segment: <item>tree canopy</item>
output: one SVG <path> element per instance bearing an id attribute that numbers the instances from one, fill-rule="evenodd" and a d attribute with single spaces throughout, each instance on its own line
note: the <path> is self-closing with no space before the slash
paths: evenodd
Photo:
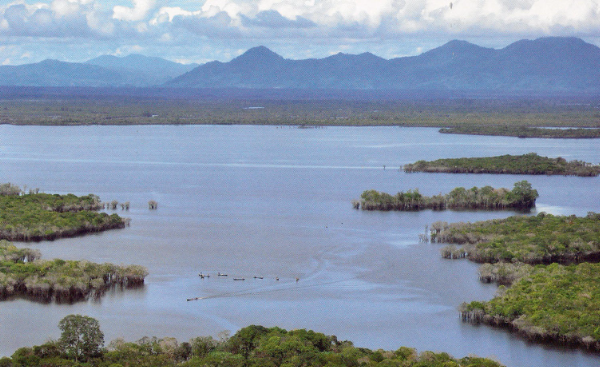
<path id="1" fill-rule="evenodd" d="M 78 197 L 72 194 L 63 195 L 42 193 L 18 194 L 11 193 L 14 186 L 9 185 L 2 190 L 6 193 L 0 195 L 0 238 L 12 241 L 28 241 L 51 240 L 63 237 L 70 237 L 87 233 L 125 227 L 129 221 L 115 214 L 111 215 L 96 211 L 102 207 L 99 198 L 92 194 Z"/>
<path id="2" fill-rule="evenodd" d="M 556 216 L 542 212 L 535 216 L 512 216 L 505 219 L 497 219 L 472 223 L 454 223 L 436 222 L 431 225 L 431 241 L 440 243 L 465 244 L 462 251 L 468 259 L 478 262 L 518 261 L 532 264 L 556 262 L 580 262 L 600 256 L 600 214 L 590 213 L 586 217 L 566 216 Z"/>
<path id="3" fill-rule="evenodd" d="M 306 329 L 288 330 L 277 327 L 267 327 L 252 325 L 242 328 L 231 337 L 215 340 L 211 337 L 199 337 L 180 343 L 174 338 L 145 337 L 135 342 L 127 342 L 121 338 L 110 342 L 107 348 L 100 348 L 103 342 L 97 323 L 93 319 L 71 314 L 61 321 L 61 328 L 68 342 L 63 343 L 61 338 L 58 343 L 51 342 L 31 348 L 24 347 L 16 351 L 11 358 L 0 359 L 0 366 L 8 365 L 45 366 L 75 366 L 90 365 L 104 367 L 127 366 L 178 366 L 185 367 L 208 366 L 225 366 L 234 367 L 257 366 L 273 367 L 278 366 L 312 366 L 316 367 L 379 366 L 423 367 L 472 366 L 493 367 L 502 366 L 499 362 L 471 355 L 463 358 L 454 358 L 447 353 L 426 351 L 419 354 L 414 348 L 402 347 L 389 351 L 355 347 L 351 341 L 339 341 L 336 337 Z M 84 365 L 77 361 L 88 361 Z"/>
<path id="4" fill-rule="evenodd" d="M 354 207 L 366 210 L 381 210 L 385 211 L 392 210 L 406 211 L 430 209 L 440 210 L 449 209 L 477 209 L 494 210 L 511 208 L 526 209 L 533 207 L 538 196 L 537 190 L 533 189 L 530 183 L 524 180 L 514 184 L 513 191 L 504 188 L 496 189 L 490 186 L 470 188 L 458 187 L 447 194 L 428 197 L 421 194 L 418 189 L 399 192 L 393 196 L 387 193 L 369 190 L 363 192 L 360 201 L 354 201 Z"/>
<path id="5" fill-rule="evenodd" d="M 472 158 L 458 158 L 440 159 L 432 161 L 420 160 L 414 163 L 403 166 L 404 172 L 455 173 L 483 173 L 506 174 L 553 175 L 598 176 L 600 173 L 600 165 L 595 165 L 581 161 L 566 161 L 563 157 L 553 158 L 543 157 L 533 153 L 521 155 L 506 155 L 490 157 Z"/>
<path id="6" fill-rule="evenodd" d="M 101 356 L 101 349 L 104 345 L 104 335 L 100 329 L 99 321 L 90 317 L 79 315 L 68 315 L 60 321 L 58 326 L 62 332 L 59 341 L 61 346 L 68 357 L 77 361 L 85 361 L 93 357 Z"/>

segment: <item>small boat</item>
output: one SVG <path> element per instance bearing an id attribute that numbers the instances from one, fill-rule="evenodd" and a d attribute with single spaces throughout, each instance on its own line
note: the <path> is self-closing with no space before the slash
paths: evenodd
<path id="1" fill-rule="evenodd" d="M 208 278 L 211 276 L 208 274 L 205 275 L 201 273 L 199 273 L 199 276 L 201 279 Z"/>
<path id="2" fill-rule="evenodd" d="M 233 278 L 234 281 L 241 281 L 245 280 L 245 278 Z"/>
<path id="3" fill-rule="evenodd" d="M 218 272 L 217 276 L 224 277 L 228 276 L 226 273 L 222 273 Z"/>
<path id="4" fill-rule="evenodd" d="M 263 277 L 261 276 L 254 276 L 254 279 L 263 279 Z"/>

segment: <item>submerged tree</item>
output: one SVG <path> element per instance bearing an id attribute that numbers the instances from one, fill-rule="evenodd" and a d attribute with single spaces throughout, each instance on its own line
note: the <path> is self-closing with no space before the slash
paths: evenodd
<path id="1" fill-rule="evenodd" d="M 64 351 L 68 357 L 77 361 L 86 361 L 90 358 L 101 355 L 101 349 L 104 344 L 104 335 L 100 329 L 99 322 L 95 319 L 87 316 L 77 315 L 68 315 L 60 321 L 58 325 L 62 332 L 59 342 Z"/>

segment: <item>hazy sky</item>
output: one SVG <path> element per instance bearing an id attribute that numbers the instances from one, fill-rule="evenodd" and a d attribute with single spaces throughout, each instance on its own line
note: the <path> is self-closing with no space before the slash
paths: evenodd
<path id="1" fill-rule="evenodd" d="M 49 58 L 77 62 L 108 54 L 124 56 L 133 53 L 162 57 L 173 61 L 201 63 L 212 60 L 227 61 L 253 46 L 264 45 L 286 58 L 297 59 L 326 56 L 339 52 L 355 54 L 368 51 L 385 58 L 414 55 L 441 45 L 452 39 L 462 39 L 486 47 L 501 48 L 519 39 L 533 39 L 545 36 L 575 36 L 600 46 L 600 0 L 313 0 L 17 0 L 0 0 L 0 64 L 20 64 L 36 62 Z"/>

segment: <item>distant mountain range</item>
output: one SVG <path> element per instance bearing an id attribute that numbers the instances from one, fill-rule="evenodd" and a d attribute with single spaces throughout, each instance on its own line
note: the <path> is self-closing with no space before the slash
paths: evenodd
<path id="1" fill-rule="evenodd" d="M 86 64 L 99 66 L 119 73 L 127 76 L 130 84 L 135 86 L 154 85 L 160 85 L 197 67 L 200 64 L 183 64 L 177 63 L 156 57 L 150 57 L 134 54 L 123 57 L 119 57 L 108 55 L 103 56 L 87 61 Z"/>
<path id="2" fill-rule="evenodd" d="M 38 63 L 13 66 L 0 66 L 0 85 L 5 86 L 69 87 L 143 87 L 160 85 L 198 66 L 198 64 L 182 64 L 169 61 L 161 58 L 138 55 L 132 55 L 121 57 L 106 55 L 88 61 L 84 63 L 73 63 L 47 59 Z"/>
<path id="3" fill-rule="evenodd" d="M 340 53 L 323 59 L 288 60 L 262 46 L 254 48 L 228 62 L 211 62 L 201 65 L 184 65 L 157 58 L 134 55 L 125 57 L 103 56 L 84 63 L 71 63 L 49 60 L 34 64 L 15 66 L 0 66 L 0 85 L 121 87 L 126 86 L 156 86 L 180 88 L 315 89 L 357 90 L 416 90 L 471 91 L 600 92 L 600 48 L 577 38 L 548 37 L 535 40 L 521 40 L 499 50 L 481 47 L 464 41 L 453 41 L 417 56 L 386 60 L 370 53 L 352 55 Z"/>

